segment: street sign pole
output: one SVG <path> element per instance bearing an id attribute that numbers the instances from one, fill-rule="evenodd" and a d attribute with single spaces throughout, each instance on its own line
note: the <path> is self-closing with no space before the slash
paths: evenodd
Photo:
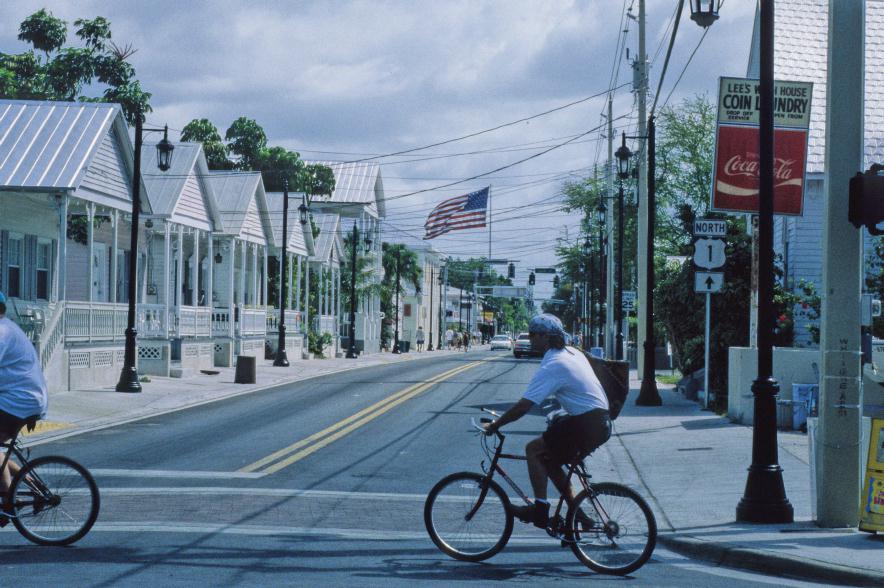
<path id="1" fill-rule="evenodd" d="M 709 409 L 709 381 L 710 359 L 710 350 L 711 298 L 711 293 L 707 292 L 705 296 L 706 300 L 705 319 L 705 346 L 704 355 L 705 359 L 704 376 L 704 409 Z"/>

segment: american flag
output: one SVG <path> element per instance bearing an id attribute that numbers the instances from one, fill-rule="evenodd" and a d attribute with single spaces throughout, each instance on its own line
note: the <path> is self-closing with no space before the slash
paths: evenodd
<path id="1" fill-rule="evenodd" d="M 425 225 L 425 241 L 454 230 L 473 228 L 482 228 L 486 226 L 486 217 L 489 193 L 489 186 L 480 190 L 446 200 L 435 207 L 429 215 Z"/>

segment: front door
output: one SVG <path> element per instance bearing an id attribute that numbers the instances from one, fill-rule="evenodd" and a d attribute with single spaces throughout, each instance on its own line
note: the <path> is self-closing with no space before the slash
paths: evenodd
<path id="1" fill-rule="evenodd" d="M 103 243 L 94 243 L 92 255 L 92 300 L 98 302 L 105 302 L 109 301 L 108 295 L 109 273 L 109 266 L 107 245 Z"/>

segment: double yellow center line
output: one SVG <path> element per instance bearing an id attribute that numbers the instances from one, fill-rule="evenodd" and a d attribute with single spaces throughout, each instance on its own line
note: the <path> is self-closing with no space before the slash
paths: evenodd
<path id="1" fill-rule="evenodd" d="M 411 386 L 392 395 L 322 430 L 292 444 L 240 469 L 239 472 L 257 472 L 265 474 L 272 474 L 308 456 L 380 416 L 395 407 L 419 395 L 431 387 L 445 380 L 488 361 L 487 359 L 469 363 L 447 371 L 428 380 Z"/>

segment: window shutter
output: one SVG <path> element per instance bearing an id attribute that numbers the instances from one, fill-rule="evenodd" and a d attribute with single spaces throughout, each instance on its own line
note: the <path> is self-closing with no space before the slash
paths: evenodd
<path id="1" fill-rule="evenodd" d="M 23 297 L 27 300 L 36 300 L 37 296 L 36 288 L 37 254 L 37 237 L 34 235 L 25 235 L 23 246 L 24 247 L 22 268 L 23 282 Z"/>
<path id="2" fill-rule="evenodd" d="M 0 291 L 5 292 L 8 290 L 7 283 L 8 285 L 8 265 L 7 261 L 8 257 L 8 231 L 2 230 L 0 233 Z"/>
<path id="3" fill-rule="evenodd" d="M 57 302 L 58 292 L 54 287 L 57 263 L 56 256 L 58 252 L 58 241 L 54 238 L 51 243 L 51 248 L 49 252 L 49 277 L 48 281 L 49 295 L 49 299 L 52 301 Z"/>

